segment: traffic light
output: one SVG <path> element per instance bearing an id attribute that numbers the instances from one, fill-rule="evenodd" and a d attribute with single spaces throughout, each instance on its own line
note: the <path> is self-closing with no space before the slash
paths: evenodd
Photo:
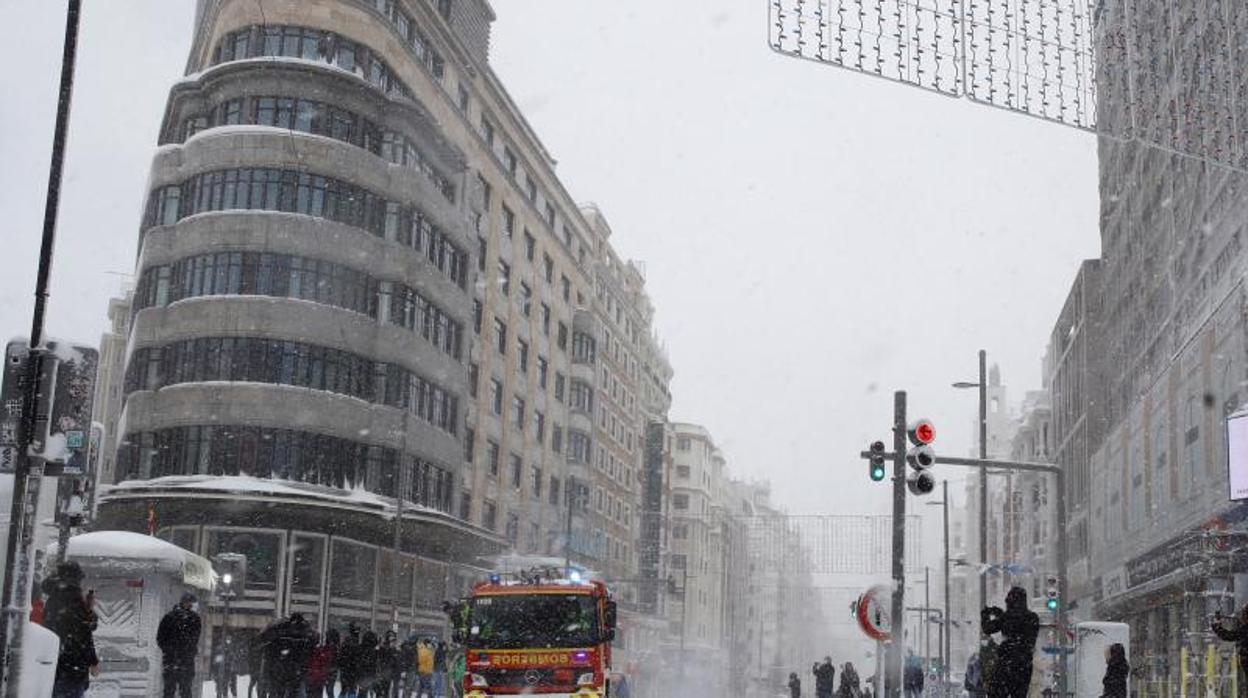
<path id="1" fill-rule="evenodd" d="M 1056 576 L 1050 576 L 1047 580 L 1047 594 L 1046 607 L 1051 611 L 1057 611 L 1060 606 L 1060 600 L 1059 581 Z"/>
<path id="2" fill-rule="evenodd" d="M 236 553 L 220 553 L 213 558 L 214 566 L 216 570 L 220 584 L 217 590 L 218 596 L 222 598 L 240 598 L 243 594 L 246 575 L 247 559 L 244 555 Z"/>
<path id="3" fill-rule="evenodd" d="M 929 470 L 936 464 L 935 450 L 929 445 L 935 440 L 935 427 L 929 420 L 921 419 L 908 426 L 907 435 L 913 446 L 906 454 L 906 459 L 913 471 L 907 479 L 907 487 L 913 495 L 928 495 L 935 489 L 935 478 Z"/>
<path id="4" fill-rule="evenodd" d="M 881 441 L 875 441 L 870 445 L 869 470 L 869 477 L 874 482 L 878 482 L 882 481 L 886 478 L 885 451 L 885 444 Z"/>

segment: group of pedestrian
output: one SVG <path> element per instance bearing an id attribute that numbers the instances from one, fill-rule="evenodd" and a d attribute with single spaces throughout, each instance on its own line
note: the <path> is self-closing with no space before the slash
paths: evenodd
<path id="1" fill-rule="evenodd" d="M 863 693 L 859 677 L 852 663 L 848 662 L 842 665 L 841 680 L 838 688 L 835 683 L 836 669 L 830 657 L 825 657 L 823 661 L 812 664 L 812 672 L 814 676 L 816 698 L 865 698 L 870 693 Z M 796 672 L 792 672 L 789 677 L 788 686 L 791 698 L 801 698 L 801 682 Z"/>
<path id="2" fill-rule="evenodd" d="M 355 623 L 350 623 L 344 636 L 335 629 L 329 629 L 322 639 L 299 613 L 292 613 L 290 617 L 272 624 L 250 642 L 247 653 L 248 669 L 252 679 L 247 698 L 256 695 L 262 698 L 455 698 L 455 687 L 461 685 L 464 669 L 462 653 L 452 653 L 446 643 L 413 633 L 400 644 L 394 631 L 387 631 L 380 635 L 372 630 L 363 630 Z M 235 695 L 235 677 L 228 658 L 223 658 L 219 676 L 215 676 L 218 698 Z"/>

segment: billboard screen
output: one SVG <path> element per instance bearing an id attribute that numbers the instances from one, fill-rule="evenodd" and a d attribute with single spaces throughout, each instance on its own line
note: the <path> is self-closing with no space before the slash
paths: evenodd
<path id="1" fill-rule="evenodd" d="M 1231 500 L 1248 500 L 1248 411 L 1241 411 L 1228 416 L 1226 422 L 1226 434 L 1229 488 Z"/>

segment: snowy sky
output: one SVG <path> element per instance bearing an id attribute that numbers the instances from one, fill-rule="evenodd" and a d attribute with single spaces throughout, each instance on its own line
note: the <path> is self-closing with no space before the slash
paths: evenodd
<path id="1" fill-rule="evenodd" d="M 986 348 L 1016 398 L 1038 386 L 1046 340 L 1080 260 L 1098 255 L 1095 140 L 1086 133 L 773 53 L 766 45 L 767 2 L 763 0 L 643 0 L 587 3 L 582 0 L 495 0 L 493 65 L 559 164 L 558 171 L 575 198 L 598 203 L 613 226 L 620 254 L 645 262 L 660 329 L 676 371 L 672 417 L 707 425 L 740 475 L 770 477 L 779 502 L 798 512 L 886 513 L 889 488 L 869 482 L 857 451 L 889 430 L 893 389 L 909 389 L 912 411 L 934 419 L 940 432 L 937 449 L 965 455 L 971 443 L 975 393 L 948 388 L 954 380 L 975 380 L 977 349 Z M 52 335 L 95 344 L 105 325 L 106 301 L 133 267 L 138 218 L 167 88 L 182 72 L 190 39 L 193 0 L 86 0 L 48 329 Z M 0 74 L 0 209 L 5 210 L 2 238 L 8 269 L 0 278 L 0 327 L 7 337 L 28 334 L 64 16 L 64 0 L 0 3 L 0 26 L 22 27 L 5 38 L 18 62 Z M 923 508 L 937 522 L 938 507 Z"/>

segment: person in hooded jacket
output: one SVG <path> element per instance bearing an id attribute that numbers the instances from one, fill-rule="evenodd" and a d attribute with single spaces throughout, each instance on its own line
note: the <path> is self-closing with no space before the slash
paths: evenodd
<path id="1" fill-rule="evenodd" d="M 260 635 L 259 641 L 264 649 L 264 661 L 269 698 L 301 698 L 306 677 L 309 661 L 316 645 L 315 633 L 300 612 L 292 612 L 288 618 L 269 625 Z"/>
<path id="2" fill-rule="evenodd" d="M 852 662 L 846 662 L 842 669 L 840 684 L 838 691 L 838 698 L 858 698 L 860 694 L 860 679 Z"/>
<path id="3" fill-rule="evenodd" d="M 339 643 L 339 631 L 331 628 L 326 633 L 324 641 L 316 647 L 309 662 L 307 680 L 307 693 L 309 698 L 322 698 L 322 693 L 328 698 L 334 698 L 334 690 L 335 676 L 337 672 L 337 655 Z"/>
<path id="4" fill-rule="evenodd" d="M 379 639 L 375 632 L 369 630 L 363 632 L 360 642 L 360 650 L 358 664 L 358 679 L 359 693 L 361 697 L 374 695 L 373 689 L 377 681 L 378 673 L 378 649 Z"/>
<path id="5" fill-rule="evenodd" d="M 55 575 L 44 580 L 41 588 L 48 598 L 44 607 L 43 625 L 57 634 L 60 644 L 52 694 L 53 698 L 82 698 L 89 684 L 89 677 L 98 672 L 99 661 L 95 649 L 93 635 L 98 623 L 92 607 L 91 594 L 84 598 L 81 584 L 84 574 L 77 562 L 69 561 L 58 564 Z"/>
<path id="6" fill-rule="evenodd" d="M 158 627 L 157 644 L 162 652 L 162 674 L 165 698 L 191 698 L 194 679 L 196 659 L 202 626 L 200 617 L 194 608 L 197 600 L 194 594 L 187 592 L 182 594 L 178 604 L 162 618 Z"/>
<path id="7" fill-rule="evenodd" d="M 341 691 L 338 698 L 357 698 L 360 684 L 360 664 L 363 653 L 363 646 L 360 630 L 357 624 L 353 622 L 348 625 L 347 636 L 339 646 L 338 660 L 339 676 L 341 684 Z"/>
<path id="8" fill-rule="evenodd" d="M 1125 647 L 1119 643 L 1114 643 L 1107 648 L 1105 655 L 1107 665 L 1106 672 L 1103 678 L 1103 689 L 1102 698 L 1127 698 L 1127 681 L 1130 668 L 1125 656 Z"/>
<path id="9" fill-rule="evenodd" d="M 1013 587 L 1007 594 L 1005 611 L 995 606 L 981 610 L 981 626 L 984 634 L 1002 633 L 1003 639 L 996 651 L 996 656 L 992 669 L 991 681 L 987 687 L 989 698 L 1025 698 L 1032 678 L 1032 663 L 1035 645 L 1039 630 L 1039 617 L 1027 608 L 1027 592 L 1019 587 Z"/>
<path id="10" fill-rule="evenodd" d="M 825 657 L 823 662 L 815 664 L 812 668 L 816 684 L 815 688 L 816 692 L 816 698 L 831 698 L 835 689 L 835 669 L 830 657 Z"/>

